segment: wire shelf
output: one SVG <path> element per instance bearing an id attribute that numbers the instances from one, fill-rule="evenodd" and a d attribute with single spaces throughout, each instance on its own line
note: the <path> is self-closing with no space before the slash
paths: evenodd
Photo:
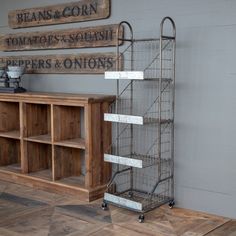
<path id="1" fill-rule="evenodd" d="M 167 195 L 155 194 L 150 195 L 150 194 L 136 190 L 129 190 L 124 192 L 115 194 L 105 193 L 105 194 L 104 198 L 107 202 L 112 203 L 118 206 L 122 205 L 123 207 L 134 211 L 141 212 L 145 212 L 149 211 L 166 203 L 167 203 L 173 199 Z"/>
<path id="2" fill-rule="evenodd" d="M 124 88 L 118 97 L 115 103 L 111 105 L 109 113 L 105 113 L 104 120 L 113 122 L 135 124 L 141 125 L 153 123 L 167 123 L 172 122 L 172 101 L 171 99 L 173 91 L 172 90 L 173 85 L 169 82 L 164 82 L 160 85 L 158 81 L 151 80 L 153 81 L 146 81 L 142 82 L 138 81 L 132 81 L 123 86 Z M 162 106 L 161 114 L 161 118 L 159 112 L 159 101 L 161 98 L 161 108 Z M 159 95 L 157 91 L 161 85 L 161 95 Z"/>
<path id="3" fill-rule="evenodd" d="M 162 39 L 162 49 L 165 54 L 165 58 L 162 58 L 162 62 L 164 66 L 161 71 L 159 66 L 160 62 L 160 38 L 154 39 L 145 39 L 133 40 L 131 44 L 120 53 L 116 61 L 119 62 L 119 70 L 115 71 L 109 70 L 105 72 L 105 79 L 119 79 L 123 80 L 127 79 L 134 80 L 152 80 L 159 81 L 160 77 L 164 81 L 169 82 L 173 80 L 173 79 L 170 73 L 172 70 L 172 62 L 171 58 L 172 56 L 174 39 Z M 162 75 L 160 74 L 162 71 Z"/>
<path id="4" fill-rule="evenodd" d="M 133 39 L 132 28 L 128 22 L 121 22 L 120 27 L 128 26 L 130 33 L 130 39 L 126 38 L 120 38 L 117 40 L 125 42 L 117 46 L 117 50 L 116 71 L 107 71 L 105 74 L 105 79 L 115 79 L 117 83 L 117 96 L 116 100 L 110 107 L 108 112 L 104 114 L 104 120 L 112 123 L 112 145 L 105 151 L 104 160 L 113 164 L 112 177 L 108 185 L 108 189 L 104 197 L 104 201 L 122 207 L 143 213 L 168 202 L 174 199 L 174 183 L 173 179 L 174 173 L 174 101 L 175 79 L 175 25 L 171 18 L 167 17 L 162 20 L 160 38 L 153 39 Z M 163 36 L 163 25 L 166 20 L 170 21 L 173 36 Z"/>

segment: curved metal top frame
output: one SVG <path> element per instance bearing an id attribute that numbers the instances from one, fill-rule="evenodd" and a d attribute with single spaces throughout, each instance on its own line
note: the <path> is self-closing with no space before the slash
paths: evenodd
<path id="1" fill-rule="evenodd" d="M 130 23 L 126 21 L 121 21 L 118 26 L 117 31 L 117 40 L 116 44 L 117 52 L 117 57 L 116 70 L 118 71 L 120 67 L 119 52 L 119 47 L 120 43 L 122 43 L 126 41 L 130 42 L 131 45 L 132 43 L 134 38 L 133 37 L 133 31 L 132 27 Z M 120 39 L 120 35 L 121 29 L 124 25 L 128 26 L 129 31 L 130 35 L 130 38 L 128 39 L 124 37 L 124 35 Z M 125 34 L 125 31 L 123 31 L 123 35 L 124 34 Z"/>
<path id="2" fill-rule="evenodd" d="M 175 23 L 173 19 L 171 17 L 167 16 L 168 17 L 164 17 L 161 22 L 160 25 L 160 37 L 169 38 L 171 37 L 169 36 L 167 36 L 163 35 L 163 31 L 165 22 L 168 21 L 171 23 L 173 32 L 173 36 L 170 36 L 174 38 L 176 37 L 176 28 Z"/>

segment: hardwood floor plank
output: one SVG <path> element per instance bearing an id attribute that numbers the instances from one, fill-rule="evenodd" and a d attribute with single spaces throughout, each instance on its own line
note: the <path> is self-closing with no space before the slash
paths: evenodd
<path id="1" fill-rule="evenodd" d="M 233 221 L 230 221 L 212 231 L 205 235 L 208 236 L 236 236 L 236 220 L 231 220 Z"/>
<path id="2" fill-rule="evenodd" d="M 139 233 L 135 231 L 130 230 L 117 225 L 110 225 L 108 226 L 103 228 L 93 233 L 89 234 L 89 236 L 143 236 L 143 235 L 147 236 L 151 236 L 153 234 L 145 234 Z M 155 236 L 158 236 L 156 233 Z"/>
<path id="3" fill-rule="evenodd" d="M 159 236 L 236 236 L 236 221 L 230 221 L 230 219 L 222 217 L 185 209 L 175 208 L 171 210 L 167 206 L 163 206 L 145 214 L 145 220 L 143 224 L 138 223 L 139 213 L 133 212 L 110 205 L 107 211 L 103 211 L 101 208 L 102 199 L 89 203 L 80 200 L 75 196 L 71 196 L 52 193 L 24 186 L 3 181 L 0 181 L 0 205 L 0 235 L 3 236 L 67 236 L 112 236 L 117 235 L 121 236 L 125 235 L 134 236 L 132 235 Z"/>
<path id="4" fill-rule="evenodd" d="M 22 234 L 14 232 L 11 230 L 10 230 L 0 227 L 0 235 L 3 236 L 25 236 Z"/>
<path id="5" fill-rule="evenodd" d="M 227 218 L 212 215 L 204 213 L 188 210 L 177 208 L 171 209 L 171 210 L 166 207 L 167 206 L 160 208 L 163 209 L 166 217 L 171 224 L 177 235 L 196 235 L 204 235 L 213 229 L 229 221 L 229 219 Z M 155 214 L 155 211 L 153 211 L 153 214 Z"/>

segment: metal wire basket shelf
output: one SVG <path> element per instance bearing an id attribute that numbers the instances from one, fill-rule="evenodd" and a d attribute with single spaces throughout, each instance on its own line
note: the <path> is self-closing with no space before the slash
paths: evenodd
<path id="1" fill-rule="evenodd" d="M 120 35 L 119 30 L 126 26 L 130 32 L 130 38 L 124 37 L 117 39 L 117 50 L 116 71 L 105 71 L 105 79 L 115 79 L 117 84 L 117 99 L 110 107 L 110 111 L 104 114 L 104 120 L 108 122 L 112 122 L 112 145 L 105 151 L 104 160 L 113 164 L 113 173 L 106 192 L 104 196 L 104 204 L 109 203 L 132 210 L 143 213 L 161 205 L 174 200 L 174 183 L 173 179 L 174 173 L 174 101 L 175 79 L 175 25 L 173 21 L 170 17 L 165 17 L 161 23 L 161 29 L 160 38 L 134 39 L 131 25 L 127 22 L 121 22 L 116 35 Z M 163 33 L 164 23 L 170 21 L 170 27 L 172 31 L 171 36 L 167 36 Z"/>

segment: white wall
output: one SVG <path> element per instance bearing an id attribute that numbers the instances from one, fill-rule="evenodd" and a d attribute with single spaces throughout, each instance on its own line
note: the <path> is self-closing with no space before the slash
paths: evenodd
<path id="1" fill-rule="evenodd" d="M 0 33 L 57 29 L 89 26 L 116 23 L 122 20 L 127 20 L 133 25 L 135 35 L 146 37 L 158 35 L 159 24 L 163 16 L 169 15 L 175 20 L 177 28 L 176 113 L 176 140 L 175 144 L 176 152 L 175 158 L 176 162 L 176 199 L 178 206 L 236 218 L 236 125 L 235 121 L 236 111 L 236 45 L 236 0 L 230 0 L 117 0 L 112 0 L 112 11 L 109 19 L 67 25 L 47 26 L 36 28 L 13 30 L 7 27 L 7 16 L 8 10 L 66 2 L 70 2 L 72 0 L 42 0 L 38 1 L 24 0 L 0 0 L 1 5 L 0 12 Z M 24 78 L 25 85 L 29 90 L 40 91 L 49 91 L 103 93 L 115 93 L 115 84 L 104 80 L 102 75 L 31 75 Z M 24 52 L 24 54 L 74 53 L 75 50 L 44 51 Z M 90 51 L 108 51 L 116 49 L 78 49 L 77 52 Z M 0 55 L 14 55 L 22 53 L 1 53 Z"/>

